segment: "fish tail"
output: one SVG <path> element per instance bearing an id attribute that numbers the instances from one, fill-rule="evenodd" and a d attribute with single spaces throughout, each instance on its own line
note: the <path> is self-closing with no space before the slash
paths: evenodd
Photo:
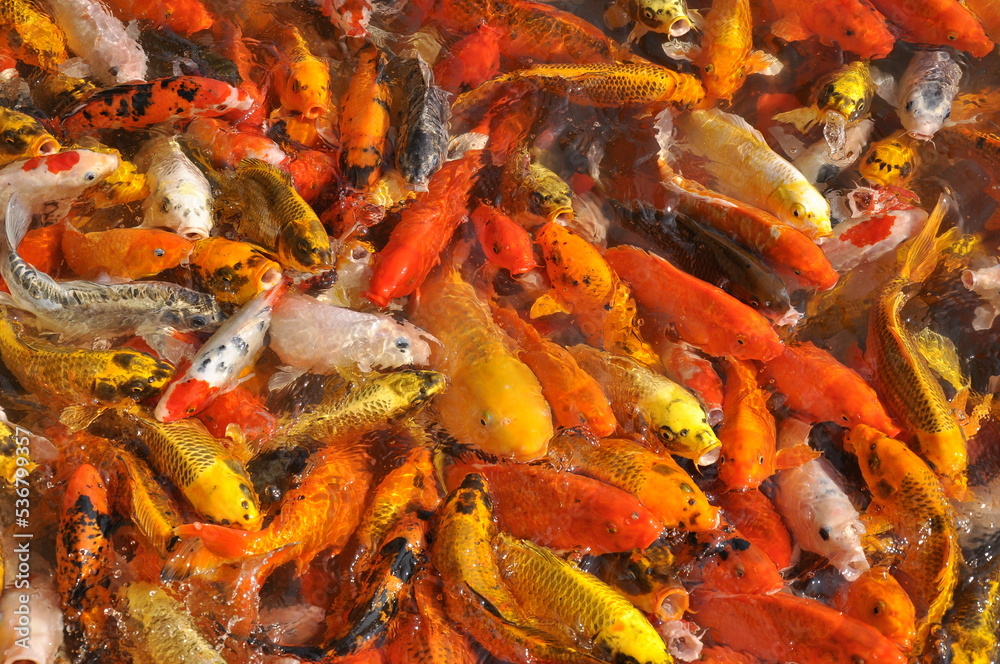
<path id="1" fill-rule="evenodd" d="M 935 268 L 942 250 L 954 241 L 957 231 L 953 229 L 938 237 L 937 234 L 942 220 L 949 207 L 948 199 L 941 194 L 930 216 L 923 227 L 906 248 L 899 274 L 900 279 L 912 282 L 923 282 Z"/>
<path id="2" fill-rule="evenodd" d="M 32 214 L 24 200 L 16 194 L 12 194 L 8 200 L 5 217 L 5 232 L 6 250 L 15 252 L 21 241 L 26 234 L 31 222 Z"/>
<path id="3" fill-rule="evenodd" d="M 176 534 L 182 537 L 195 537 L 201 540 L 207 550 L 213 555 L 223 559 L 237 559 L 247 555 L 247 550 L 254 532 L 235 529 L 214 524 L 200 523 L 182 525 L 176 529 Z"/>
<path id="4" fill-rule="evenodd" d="M 228 562 L 240 559 L 246 555 L 250 532 L 236 530 L 212 524 L 196 523 L 182 525 L 175 530 L 175 535 L 184 538 L 164 565 L 160 579 L 165 582 L 185 579 L 193 575 L 200 574 L 214 570 Z"/>
<path id="5" fill-rule="evenodd" d="M 200 539 L 195 538 L 186 540 L 178 544 L 172 556 L 164 563 L 160 576 L 162 582 L 167 583 L 184 580 L 192 576 L 215 570 L 226 562 L 223 558 L 209 551 Z"/>

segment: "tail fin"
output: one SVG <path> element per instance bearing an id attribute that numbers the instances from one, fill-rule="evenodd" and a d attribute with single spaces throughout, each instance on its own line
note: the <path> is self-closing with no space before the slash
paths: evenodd
<path id="1" fill-rule="evenodd" d="M 921 230 L 910 242 L 905 250 L 900 271 L 900 278 L 913 282 L 923 282 L 935 268 L 942 250 L 956 239 L 957 229 L 952 229 L 938 237 L 937 233 L 944 216 L 949 207 L 948 199 L 943 193 L 939 198 L 930 216 Z"/>
<path id="2" fill-rule="evenodd" d="M 200 539 L 195 538 L 183 541 L 177 546 L 172 556 L 165 561 L 161 573 L 161 581 L 165 583 L 184 580 L 192 576 L 214 570 L 225 564 L 226 560 L 214 554 L 208 550 Z"/>
<path id="3" fill-rule="evenodd" d="M 12 194 L 8 200 L 5 217 L 5 236 L 7 248 L 11 251 L 16 253 L 17 248 L 27 232 L 32 218 L 32 213 L 25 201 L 16 194 Z"/>

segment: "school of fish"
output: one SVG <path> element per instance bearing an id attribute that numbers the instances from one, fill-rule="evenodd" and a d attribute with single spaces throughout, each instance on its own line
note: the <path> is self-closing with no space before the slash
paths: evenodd
<path id="1" fill-rule="evenodd" d="M 1000 142 L 1000 0 L 35 0 L 0 2 L 0 663 L 427 664 L 1000 664 L 1000 332 Z"/>

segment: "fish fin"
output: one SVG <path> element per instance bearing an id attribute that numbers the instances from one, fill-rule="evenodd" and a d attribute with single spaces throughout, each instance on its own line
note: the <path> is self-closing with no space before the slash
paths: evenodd
<path id="1" fill-rule="evenodd" d="M 885 101 L 894 107 L 898 107 L 897 87 L 896 82 L 893 76 L 882 71 L 874 66 L 869 66 L 869 72 L 875 87 L 876 94 Z"/>
<path id="2" fill-rule="evenodd" d="M 778 122 L 792 124 L 800 132 L 805 134 L 820 120 L 821 114 L 815 107 L 803 107 L 774 115 L 771 119 Z"/>
<path id="3" fill-rule="evenodd" d="M 5 236 L 7 245 L 10 250 L 16 253 L 17 248 L 29 229 L 33 216 L 25 200 L 17 194 L 12 194 L 7 203 L 5 219 L 6 231 Z"/>
<path id="4" fill-rule="evenodd" d="M 229 423 L 226 428 L 225 433 L 225 437 L 232 441 L 229 451 L 237 461 L 244 465 L 257 455 L 250 447 L 246 436 L 241 426 L 235 423 Z"/>
<path id="5" fill-rule="evenodd" d="M 292 186 L 293 184 L 291 173 L 279 167 L 273 165 L 259 158 L 252 157 L 241 160 L 237 166 L 237 171 L 250 168 L 261 169 L 274 174 L 278 178 L 282 179 L 285 184 Z"/>
<path id="6" fill-rule="evenodd" d="M 268 388 L 270 392 L 280 392 L 286 388 L 307 372 L 299 368 L 288 366 L 282 366 L 271 376 L 268 382 Z"/>
<path id="7" fill-rule="evenodd" d="M 757 73 L 768 76 L 774 76 L 781 72 L 783 68 L 783 63 L 775 56 L 760 50 L 755 50 L 748 57 L 745 64 L 745 70 L 746 74 L 750 74 Z"/>
<path id="8" fill-rule="evenodd" d="M 529 314 L 532 319 L 556 313 L 570 313 L 572 310 L 572 306 L 560 299 L 554 290 L 539 296 L 532 305 Z"/>
<path id="9" fill-rule="evenodd" d="M 645 26 L 637 22 L 634 25 L 628 36 L 626 37 L 625 44 L 630 44 L 639 40 L 649 32 L 649 29 Z"/>
<path id="10" fill-rule="evenodd" d="M 176 528 L 175 535 L 186 538 L 198 538 L 212 555 L 222 560 L 227 559 L 231 560 L 238 559 L 247 555 L 247 547 L 254 532 L 241 530 L 214 524 L 197 522 L 190 524 L 185 524 Z"/>
<path id="11" fill-rule="evenodd" d="M 899 270 L 899 277 L 912 282 L 921 282 L 925 280 L 936 266 L 942 250 L 953 242 L 958 232 L 958 228 L 953 228 L 940 236 L 936 236 L 943 218 L 949 207 L 949 200 L 943 193 L 939 198 L 932 212 L 924 226 L 908 244 L 904 250 L 902 264 Z"/>
<path id="12" fill-rule="evenodd" d="M 700 10 L 696 9 L 689 9 L 687 13 L 690 21 L 692 28 L 700 32 L 704 32 L 707 24 L 705 19 L 702 15 Z"/>
<path id="13" fill-rule="evenodd" d="M 616 30 L 625 27 L 632 20 L 622 2 L 615 2 L 606 9 L 603 14 L 603 19 L 606 25 L 609 29 Z"/>
<path id="14" fill-rule="evenodd" d="M 968 439 L 977 434 L 980 428 L 982 420 L 991 416 L 994 395 L 991 393 L 985 395 L 980 403 L 973 407 L 972 412 L 965 418 L 966 422 L 959 424 Z"/>
<path id="15" fill-rule="evenodd" d="M 766 141 L 762 133 L 757 129 L 751 125 L 741 116 L 716 109 L 712 109 L 710 112 L 714 111 L 716 119 L 722 122 L 729 124 L 737 129 L 746 133 L 754 140 L 766 145 Z"/>
<path id="16" fill-rule="evenodd" d="M 800 443 L 784 448 L 777 451 L 775 465 L 776 470 L 784 470 L 797 468 L 811 461 L 821 457 L 822 453 L 812 448 L 807 443 Z"/>
<path id="17" fill-rule="evenodd" d="M 86 429 L 108 408 L 104 407 L 89 405 L 75 405 L 64 408 L 59 417 L 59 421 L 71 432 L 78 432 Z"/>
<path id="18" fill-rule="evenodd" d="M 654 128 L 654 135 L 659 146 L 658 157 L 658 164 L 661 170 L 661 180 L 664 179 L 664 171 L 670 171 L 669 164 L 674 161 L 672 149 L 676 143 L 676 135 L 673 117 L 669 107 L 661 112 L 655 117 Z"/>
<path id="19" fill-rule="evenodd" d="M 165 562 L 161 572 L 161 581 L 167 583 L 186 579 L 191 576 L 214 570 L 224 564 L 225 560 L 208 550 L 199 538 L 182 540 L 176 547 L 173 553 Z"/>
<path id="20" fill-rule="evenodd" d="M 912 336 L 921 355 L 931 368 L 958 392 L 969 386 L 969 380 L 963 375 L 957 351 L 953 342 L 948 338 L 928 328 L 924 328 Z"/>
<path id="21" fill-rule="evenodd" d="M 808 39 L 812 34 L 803 24 L 798 14 L 793 12 L 787 14 L 774 24 L 771 28 L 772 34 L 781 39 L 789 42 L 800 41 Z"/>
<path id="22" fill-rule="evenodd" d="M 662 43 L 661 47 L 666 56 L 673 59 L 691 61 L 701 52 L 701 48 L 693 43 L 675 39 L 671 39 Z"/>

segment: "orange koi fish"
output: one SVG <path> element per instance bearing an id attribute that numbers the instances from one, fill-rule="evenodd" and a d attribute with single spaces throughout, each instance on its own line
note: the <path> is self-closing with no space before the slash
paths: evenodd
<path id="1" fill-rule="evenodd" d="M 195 417 L 205 425 L 211 435 L 217 438 L 225 438 L 231 424 L 239 427 L 246 441 L 256 443 L 271 439 L 277 428 L 276 419 L 264 406 L 259 399 L 242 386 L 238 386 L 220 395 Z"/>
<path id="2" fill-rule="evenodd" d="M 725 518 L 737 528 L 744 537 L 767 554 L 779 570 L 785 570 L 791 566 L 793 552 L 791 535 L 770 500 L 755 488 L 744 491 L 728 491 L 718 495 L 716 501 L 722 509 Z"/>
<path id="3" fill-rule="evenodd" d="M 60 28 L 49 16 L 38 9 L 36 5 L 28 0 L 5 0 L 0 7 L 0 48 L 22 62 L 39 67 L 50 72 L 55 72 L 60 64 L 67 59 L 65 36 Z"/>
<path id="4" fill-rule="evenodd" d="M 774 418 L 767 408 L 768 394 L 759 386 L 756 370 L 749 363 L 727 357 L 724 363 L 726 381 L 723 406 L 724 418 L 717 434 L 722 444 L 718 477 L 731 490 L 755 489 L 775 472 L 776 444 L 776 428 Z"/>
<path id="5" fill-rule="evenodd" d="M 855 664 L 862 662 L 873 664 L 905 664 L 907 660 L 890 641 L 872 627 L 838 612 L 817 600 L 798 597 L 783 592 L 771 595 L 726 595 L 696 594 L 693 598 L 693 617 L 699 625 L 708 629 L 708 633 L 715 642 L 746 652 L 765 661 L 794 661 L 803 664 Z"/>
<path id="6" fill-rule="evenodd" d="M 780 19 L 772 28 L 772 32 L 778 37 L 787 41 L 803 41 L 816 34 L 823 44 L 838 44 L 843 50 L 855 53 L 862 59 L 875 59 L 887 57 L 892 49 L 896 40 L 886 25 L 885 18 L 868 3 L 863 0 L 834 0 L 806 6 L 794 0 L 771 0 Z"/>
<path id="7" fill-rule="evenodd" d="M 155 27 L 165 27 L 174 32 L 184 35 L 190 35 L 212 27 L 216 19 L 206 8 L 202 0 L 157 0 L 153 3 L 134 0 L 110 0 L 107 4 L 120 16 L 125 16 L 135 19 L 148 19 Z"/>
<path id="8" fill-rule="evenodd" d="M 175 233 L 156 229 L 136 228 L 121 228 L 83 234 L 70 224 L 65 222 L 61 241 L 62 251 L 68 266 L 79 276 L 85 279 L 93 279 L 102 274 L 132 280 L 152 276 L 178 265 L 187 258 L 192 248 L 192 243 Z"/>
<path id="9" fill-rule="evenodd" d="M 190 123 L 185 131 L 186 135 L 192 139 L 193 144 L 209 155 L 215 167 L 235 169 L 236 165 L 245 159 L 258 159 L 278 166 L 288 157 L 275 142 L 253 129 L 239 125 L 234 127 L 219 119 L 204 117 L 196 117 Z"/>
<path id="10" fill-rule="evenodd" d="M 957 0 L 872 0 L 872 5 L 890 21 L 901 28 L 903 33 L 901 38 L 910 42 L 948 46 L 958 50 L 967 51 L 977 57 L 984 57 L 993 49 L 994 43 L 987 37 L 980 21 L 970 10 Z"/>
<path id="11" fill-rule="evenodd" d="M 693 181 L 675 175 L 663 180 L 667 191 L 678 196 L 677 210 L 705 223 L 760 254 L 773 269 L 798 280 L 803 287 L 825 290 L 836 284 L 839 276 L 819 247 L 804 233 L 782 222 L 770 213 L 708 189 Z"/>
<path id="12" fill-rule="evenodd" d="M 898 275 L 886 285 L 870 314 L 867 339 L 866 358 L 873 367 L 877 391 L 899 423 L 917 439 L 916 448 L 940 476 L 949 494 L 961 499 L 967 488 L 966 470 L 968 459 L 966 436 L 956 419 L 937 379 L 918 349 L 916 341 L 905 325 L 901 311 L 911 296 L 905 291 L 910 284 L 924 280 L 934 268 L 942 251 L 954 240 L 957 229 L 952 229 L 939 237 L 935 236 L 948 205 L 941 199 L 919 233 L 908 245 Z"/>
<path id="13" fill-rule="evenodd" d="M 124 84 L 101 90 L 88 97 L 82 104 L 61 119 L 62 131 L 69 136 L 90 133 L 102 129 L 140 129 L 175 120 L 200 116 L 215 117 L 235 111 L 248 110 L 252 101 L 246 92 L 214 79 L 194 76 L 180 76 L 160 79 L 146 83 Z"/>
<path id="14" fill-rule="evenodd" d="M 713 506 L 691 477 L 669 455 L 657 453 L 629 440 L 608 438 L 597 442 L 568 430 L 552 440 L 548 457 L 557 468 L 594 478 L 632 494 L 659 519 L 664 527 L 700 531 L 717 528 L 719 524 L 719 510 Z"/>
<path id="15" fill-rule="evenodd" d="M 484 23 L 477 27 L 475 31 L 458 41 L 441 59 L 434 67 L 434 79 L 441 88 L 452 93 L 464 92 L 477 87 L 486 81 L 496 76 L 500 69 L 500 49 L 499 44 L 502 34 L 500 29 Z"/>
<path id="16" fill-rule="evenodd" d="M 342 143 L 340 162 L 342 173 L 356 189 L 366 189 L 377 181 L 381 172 L 387 132 L 389 127 L 391 97 L 385 56 L 376 46 L 368 45 L 359 54 L 359 60 L 341 103 L 340 132 Z"/>
<path id="17" fill-rule="evenodd" d="M 544 396 L 550 405 L 557 425 L 568 428 L 587 426 L 595 436 L 602 437 L 612 434 L 618 425 L 608 399 L 599 383 L 580 367 L 571 354 L 562 347 L 542 337 L 534 327 L 522 319 L 513 310 L 503 308 L 492 311 L 495 321 L 512 337 L 519 347 L 518 356 L 532 371 L 538 379 Z"/>
<path id="18" fill-rule="evenodd" d="M 861 423 L 851 429 L 844 441 L 844 447 L 857 456 L 861 471 L 872 494 L 873 502 L 888 519 L 896 532 L 904 539 L 902 560 L 896 566 L 900 583 L 913 602 L 918 620 L 912 654 L 917 655 L 924 649 L 929 631 L 940 622 L 951 604 L 958 577 L 958 569 L 961 556 L 954 512 L 940 480 L 922 459 L 901 442 Z"/>
<path id="19" fill-rule="evenodd" d="M 68 482 L 62 503 L 62 514 L 56 539 L 57 581 L 65 618 L 67 633 L 75 643 L 78 653 L 97 654 L 106 642 L 106 608 L 110 605 L 111 555 L 109 535 L 111 524 L 106 488 L 98 470 L 90 464 L 82 464 L 74 473 Z"/>
<path id="20" fill-rule="evenodd" d="M 334 180 L 336 176 L 336 156 L 321 150 L 302 150 L 284 164 L 284 168 L 291 174 L 293 184 L 296 191 L 307 203 L 313 204 L 319 196 Z"/>
<path id="21" fill-rule="evenodd" d="M 535 238 L 542 249 L 546 269 L 554 290 L 537 299 L 531 308 L 530 315 L 534 318 L 554 312 L 572 312 L 589 344 L 616 353 L 625 354 L 648 366 L 658 366 L 659 359 L 655 351 L 644 341 L 638 328 L 635 304 L 627 286 L 620 280 L 596 247 L 576 233 L 551 220 L 535 232 Z"/>
<path id="22" fill-rule="evenodd" d="M 286 495 L 279 513 L 265 529 L 258 531 L 246 531 L 205 523 L 186 524 L 176 530 L 181 538 L 192 538 L 182 553 L 166 562 L 163 579 L 181 579 L 193 574 L 212 570 L 226 563 L 261 554 L 270 554 L 256 572 L 257 581 L 262 581 L 276 568 L 287 562 L 295 561 L 298 575 L 302 574 L 317 555 L 327 549 L 335 553 L 341 550 L 360 520 L 371 476 L 363 450 L 328 447 L 319 452 L 303 475 L 300 484 Z"/>
<path id="23" fill-rule="evenodd" d="M 847 615 L 874 627 L 906 654 L 912 647 L 916 632 L 915 623 L 915 609 L 913 603 L 895 578 L 889 574 L 886 567 L 872 567 L 851 583 L 842 587 L 833 599 L 835 607 Z"/>
<path id="24" fill-rule="evenodd" d="M 682 541 L 673 546 L 680 575 L 688 583 L 700 583 L 699 589 L 724 593 L 751 593 L 755 594 L 774 593 L 784 588 L 785 583 L 772 559 L 762 549 L 743 536 L 734 526 L 724 522 L 719 528 L 685 535 Z"/>
<path id="25" fill-rule="evenodd" d="M 723 384 L 711 362 L 691 346 L 683 342 L 674 342 L 662 334 L 653 344 L 654 349 L 658 352 L 665 375 L 671 380 L 685 387 L 695 394 L 705 407 L 709 423 L 714 426 L 723 419 Z"/>
<path id="26" fill-rule="evenodd" d="M 591 478 L 539 466 L 509 463 L 491 465 L 476 463 L 458 463 L 447 468 L 445 477 L 448 487 L 454 489 L 468 473 L 477 473 L 488 481 L 495 515 L 499 527 L 515 536 L 557 549 L 577 549 L 597 555 L 646 548 L 660 536 L 662 529 L 660 521 L 631 494 Z"/>
<path id="27" fill-rule="evenodd" d="M 886 412 L 874 390 L 856 372 L 837 361 L 832 355 L 809 342 L 793 346 L 786 346 L 781 355 L 765 362 L 761 372 L 761 377 L 774 385 L 775 389 L 787 397 L 786 402 L 789 408 L 813 422 L 831 421 L 845 427 L 863 423 L 876 428 L 888 435 L 897 435 L 899 431 Z"/>
<path id="28" fill-rule="evenodd" d="M 469 151 L 463 158 L 447 162 L 431 177 L 427 192 L 420 193 L 414 202 L 401 213 L 400 221 L 393 230 L 388 243 L 377 256 L 366 297 L 378 306 L 387 306 L 390 300 L 412 294 L 420 287 L 433 267 L 439 262 L 441 251 L 445 248 L 456 228 L 466 219 L 468 197 L 476 176 L 483 165 L 480 151 Z"/>
<path id="29" fill-rule="evenodd" d="M 276 66 L 272 70 L 275 77 L 275 86 L 282 108 L 300 115 L 307 120 L 315 120 L 326 114 L 330 110 L 331 102 L 330 90 L 331 86 L 329 65 L 311 53 L 307 43 L 297 28 L 289 26 L 279 29 L 278 34 L 279 47 L 283 56 Z M 359 63 L 359 68 L 367 66 Z"/>
<path id="30" fill-rule="evenodd" d="M 514 276 L 528 272 L 538 266 L 533 253 L 531 236 L 523 227 L 501 211 L 489 204 L 480 204 L 470 216 L 476 230 L 477 238 L 488 260 L 498 267 L 506 269 Z"/>
<path id="31" fill-rule="evenodd" d="M 741 359 L 769 360 L 779 355 L 784 348 L 769 321 L 756 311 L 714 286 L 688 275 L 661 258 L 634 247 L 620 246 L 607 251 L 604 256 L 616 273 L 630 283 L 639 303 L 654 313 L 664 317 L 680 339 L 697 347 L 712 356 L 731 356 Z"/>

